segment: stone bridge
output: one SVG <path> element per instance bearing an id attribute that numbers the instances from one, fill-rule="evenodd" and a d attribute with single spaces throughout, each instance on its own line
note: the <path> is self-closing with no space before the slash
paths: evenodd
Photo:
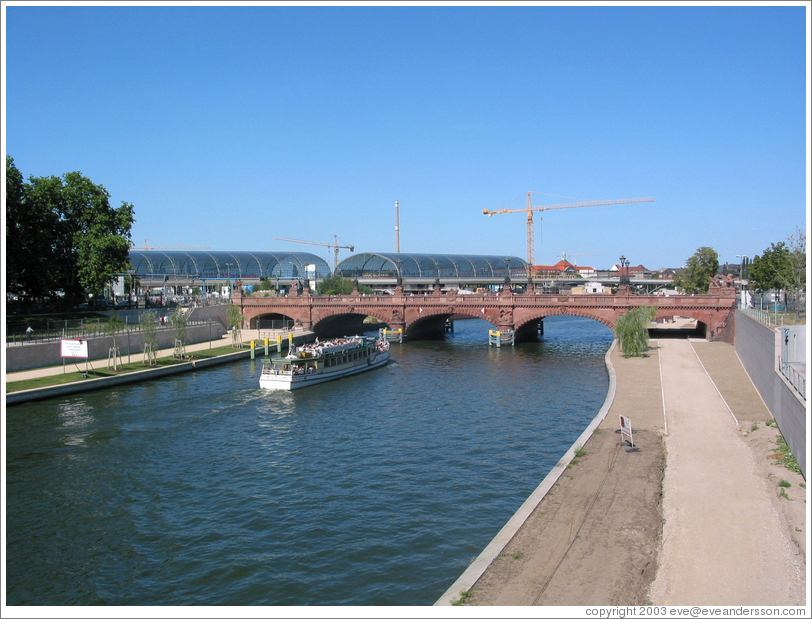
<path id="1" fill-rule="evenodd" d="M 507 285 L 502 293 L 457 294 L 454 290 L 443 295 L 437 285 L 433 293 L 419 296 L 407 295 L 398 287 L 393 295 L 363 295 L 321 296 L 311 295 L 308 289 L 286 297 L 243 297 L 239 286 L 235 291 L 233 303 L 241 308 L 244 328 L 257 328 L 257 319 L 289 319 L 323 337 L 360 332 L 365 318 L 372 315 L 391 329 L 403 329 L 404 339 L 416 339 L 442 334 L 446 320 L 454 316 L 487 319 L 497 330 L 515 330 L 517 342 L 536 339 L 541 319 L 550 316 L 570 315 L 591 318 L 613 328 L 619 316 L 639 306 L 655 306 L 657 318 L 695 318 L 708 340 L 732 341 L 732 326 L 727 323 L 737 303 L 733 287 L 712 287 L 708 295 L 679 296 L 633 295 L 623 287 L 618 294 L 558 295 L 514 294 Z"/>

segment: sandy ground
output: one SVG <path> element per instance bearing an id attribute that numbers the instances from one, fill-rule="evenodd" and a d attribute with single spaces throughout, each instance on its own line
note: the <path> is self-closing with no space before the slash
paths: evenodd
<path id="1" fill-rule="evenodd" d="M 653 340 L 649 357 L 625 359 L 616 349 L 610 356 L 617 375 L 617 390 L 612 408 L 576 458 L 469 590 L 463 602 L 467 605 L 802 605 L 806 603 L 806 492 L 804 478 L 775 462 L 777 428 L 767 425 L 772 418 L 729 344 L 682 340 Z M 620 414 L 632 421 L 634 447 L 618 433 Z"/>

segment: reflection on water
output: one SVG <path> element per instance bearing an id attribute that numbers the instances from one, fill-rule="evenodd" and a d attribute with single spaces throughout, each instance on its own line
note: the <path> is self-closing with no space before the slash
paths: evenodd
<path id="1" fill-rule="evenodd" d="M 62 437 L 62 443 L 67 446 L 80 446 L 84 445 L 87 434 L 87 429 L 93 420 L 92 411 L 81 398 L 76 400 L 63 402 L 57 407 L 57 413 L 61 421 L 60 429 L 65 432 Z"/>
<path id="2" fill-rule="evenodd" d="M 393 345 L 392 362 L 384 368 L 294 392 L 272 392 L 258 388 L 259 364 L 247 361 L 104 392 L 13 407 L 7 410 L 7 595 L 9 604 L 282 604 L 379 605 L 432 604 L 487 544 L 582 431 L 604 402 L 608 382 L 602 357 L 613 339 L 610 331 L 595 321 L 565 317 L 546 321 L 544 341 L 497 349 L 487 347 L 488 322 L 462 320 L 444 340 Z"/>

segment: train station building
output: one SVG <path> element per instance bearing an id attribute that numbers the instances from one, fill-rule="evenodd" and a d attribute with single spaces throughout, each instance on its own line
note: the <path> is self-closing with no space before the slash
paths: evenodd
<path id="1" fill-rule="evenodd" d="M 140 250 L 132 248 L 130 252 L 131 274 L 143 288 L 171 289 L 176 295 L 181 288 L 199 288 L 201 292 L 221 294 L 238 280 L 248 291 L 263 281 L 271 282 L 272 289 L 282 291 L 299 284 L 313 289 L 318 282 L 333 275 L 355 280 L 379 291 L 394 289 L 399 283 L 406 290 L 412 292 L 431 290 L 437 282 L 444 288 L 473 288 L 501 286 L 515 278 L 526 280 L 527 262 L 515 256 L 397 253 L 358 253 L 340 262 L 334 274 L 323 258 L 309 252 L 277 252 L 177 251 Z"/>

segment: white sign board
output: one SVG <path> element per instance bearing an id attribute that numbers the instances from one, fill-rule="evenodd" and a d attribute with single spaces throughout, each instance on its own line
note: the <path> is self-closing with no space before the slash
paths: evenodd
<path id="1" fill-rule="evenodd" d="M 61 357 L 82 358 L 88 358 L 88 344 L 86 340 L 61 340 Z"/>
<path id="2" fill-rule="evenodd" d="M 632 428 L 630 420 L 622 415 L 620 415 L 621 442 L 626 435 L 630 443 L 633 448 L 634 446 L 632 435 Z"/>

